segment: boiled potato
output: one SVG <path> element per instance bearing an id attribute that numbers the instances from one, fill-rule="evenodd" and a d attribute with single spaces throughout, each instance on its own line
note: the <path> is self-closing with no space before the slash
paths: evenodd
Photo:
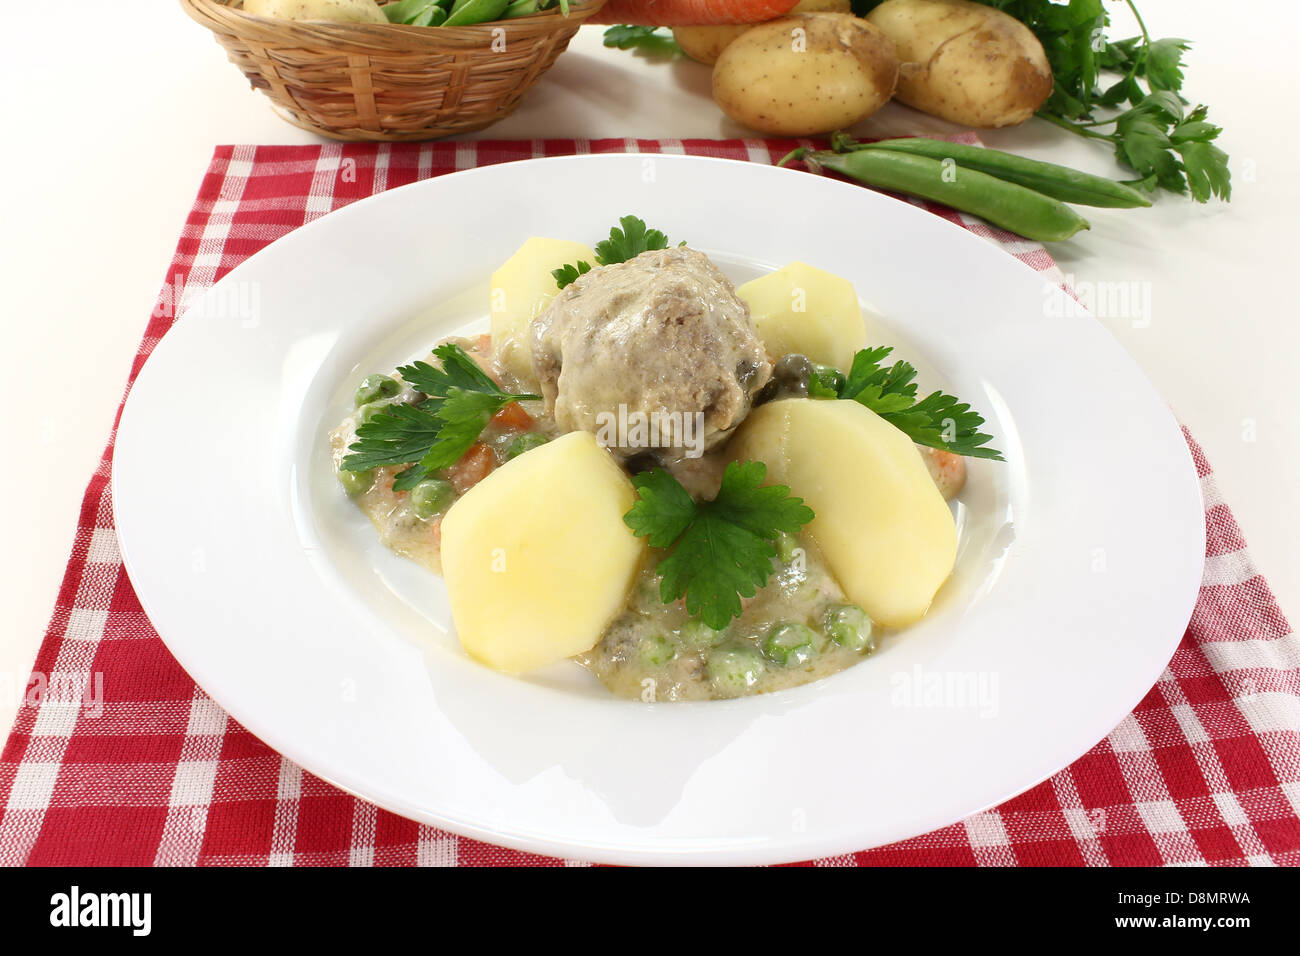
<path id="1" fill-rule="evenodd" d="M 689 57 L 707 65 L 714 64 L 725 47 L 743 33 L 752 28 L 754 23 L 732 25 L 710 26 L 675 26 L 672 31 L 676 42 Z M 788 13 L 793 14 L 803 12 L 829 12 L 850 13 L 852 0 L 800 0 Z"/>
<path id="2" fill-rule="evenodd" d="M 848 598 L 865 609 L 872 619 L 886 626 L 903 626 L 922 617 L 954 567 L 957 543 L 955 522 L 913 442 L 902 432 L 856 401 L 842 400 L 786 399 L 764 404 L 751 413 L 728 447 L 728 456 L 737 460 L 765 461 L 770 483 L 788 485 L 817 515 L 805 530 L 822 552 Z"/>
<path id="3" fill-rule="evenodd" d="M 781 269 L 741 285 L 735 292 L 748 305 L 760 338 L 773 360 L 790 353 L 800 353 L 819 363 L 848 370 L 855 352 L 863 346 L 866 335 L 865 324 L 855 289 L 848 280 L 801 262 L 793 262 Z"/>
<path id="4" fill-rule="evenodd" d="M 327 20 L 343 22 L 387 24 L 388 20 L 374 0 L 244 0 L 243 10 L 250 14 L 294 20 Z"/>
<path id="5" fill-rule="evenodd" d="M 724 48 L 713 72 L 713 97 L 721 109 L 733 120 L 756 131 L 777 135 L 810 135 L 852 126 L 882 107 L 893 95 L 899 64 L 891 40 L 870 24 L 851 15 L 835 13 L 810 13 L 784 17 L 754 26 Z"/>
<path id="6" fill-rule="evenodd" d="M 559 290 L 551 271 L 566 265 L 584 261 L 595 266 L 595 254 L 590 247 L 576 241 L 531 237 L 492 276 L 490 282 L 490 324 L 494 350 L 501 364 L 522 383 L 532 386 L 537 381 L 532 369 L 530 325 L 533 319 L 547 307 Z"/>
<path id="7" fill-rule="evenodd" d="M 999 127 L 1021 123 L 1032 116 L 1052 92 L 1053 76 L 1041 43 L 1026 26 L 1008 14 L 968 0 L 886 0 L 868 14 L 867 19 L 891 38 L 902 62 L 895 95 L 901 102 L 925 112 L 969 127 Z"/>
<path id="8" fill-rule="evenodd" d="M 622 520 L 637 498 L 631 481 L 589 432 L 571 432 L 515 458 L 488 475 L 451 506 L 441 524 L 442 565 L 455 624 L 461 643 L 470 655 L 496 669 L 513 673 L 528 671 L 592 649 L 623 604 L 645 548 Z"/>

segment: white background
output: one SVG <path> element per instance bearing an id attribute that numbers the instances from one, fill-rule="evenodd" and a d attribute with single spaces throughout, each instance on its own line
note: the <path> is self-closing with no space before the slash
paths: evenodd
<path id="1" fill-rule="evenodd" d="M 312 143 L 316 138 L 279 120 L 229 63 L 211 36 L 172 3 L 134 5 L 130 16 L 104 16 L 101 3 L 60 5 L 56 30 L 49 4 L 16 5 L 9 12 L 6 55 L 0 63 L 6 139 L 0 154 L 1 251 L 0 386 L 8 399 L 7 460 L 0 468 L 0 727 L 9 725 L 49 617 L 73 539 L 82 492 L 105 444 L 134 355 L 214 144 Z M 1298 88 L 1289 56 L 1264 56 L 1254 18 L 1226 15 L 1220 3 L 1140 0 L 1152 35 L 1193 38 L 1185 94 L 1211 104 L 1211 119 L 1226 128 L 1220 144 L 1232 155 L 1234 201 L 1201 206 L 1170 196 L 1148 210 L 1088 210 L 1093 229 L 1050 250 L 1077 283 L 1140 283 L 1151 295 L 1150 322 L 1125 315 L 1102 319 L 1138 361 L 1205 448 L 1256 557 L 1287 612 L 1300 606 L 1300 400 L 1300 312 L 1295 305 L 1298 126 L 1287 108 Z M 478 136 L 506 138 L 631 136 L 726 137 L 748 135 L 721 116 L 709 97 L 709 70 L 691 62 L 660 63 L 600 46 L 600 27 L 586 27 L 513 116 Z M 982 134 L 986 144 L 1106 174 L 1123 175 L 1104 149 L 1035 119 L 1022 128 Z M 865 136 L 956 129 L 893 104 L 858 129 Z M 1277 4 L 1268 30 L 1274 38 L 1292 37 L 1300 22 L 1295 6 Z M 1114 3 L 1115 38 L 1132 32 Z"/>

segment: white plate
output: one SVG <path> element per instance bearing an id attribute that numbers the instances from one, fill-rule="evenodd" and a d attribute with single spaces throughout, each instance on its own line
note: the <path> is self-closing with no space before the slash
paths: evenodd
<path id="1" fill-rule="evenodd" d="M 289 234 L 230 273 L 179 320 L 147 362 L 130 395 L 116 441 L 113 492 L 124 561 L 149 617 L 174 655 L 204 689 L 255 735 L 314 773 L 389 810 L 478 839 L 547 854 L 623 863 L 747 863 L 792 861 L 862 849 L 929 831 L 1015 795 L 1072 761 L 1109 732 L 1152 686 L 1180 639 L 1197 595 L 1204 544 L 1199 483 L 1179 429 L 1164 402 L 1108 333 L 1031 270 L 988 243 L 911 205 L 826 178 L 754 164 L 672 156 L 602 155 L 510 163 L 440 177 L 361 201 Z M 574 664 L 525 680 L 500 675 L 467 659 L 453 637 L 442 581 L 386 551 L 338 487 L 328 463 L 326 432 L 345 415 L 357 380 L 426 351 L 436 339 L 485 320 L 487 277 L 530 234 L 596 240 L 629 211 L 708 253 L 738 282 L 797 258 L 852 279 L 869 311 L 870 342 L 893 345 L 922 370 L 922 389 L 944 386 L 983 412 L 1007 463 L 975 462 L 958 508 L 962 535 L 957 571 L 926 619 L 847 672 L 798 689 L 736 701 L 648 705 L 613 698 Z"/>

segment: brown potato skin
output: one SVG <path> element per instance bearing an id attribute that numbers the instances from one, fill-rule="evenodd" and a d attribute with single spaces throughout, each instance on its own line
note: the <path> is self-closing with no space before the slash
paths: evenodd
<path id="1" fill-rule="evenodd" d="M 750 129 L 774 135 L 813 135 L 851 126 L 880 109 L 893 95 L 900 64 L 890 39 L 870 23 L 846 13 L 810 13 L 784 17 L 754 26 L 724 49 L 715 66 L 713 77 L 713 98 L 727 116 Z M 804 31 L 806 50 L 798 53 L 793 48 L 796 28 Z"/>
<path id="2" fill-rule="evenodd" d="M 748 24 L 713 26 L 679 26 L 672 29 L 674 38 L 683 51 L 691 58 L 707 65 L 713 65 L 727 45 L 756 25 Z M 786 15 L 808 12 L 828 12 L 849 13 L 851 9 L 851 0 L 800 0 Z"/>
<path id="3" fill-rule="evenodd" d="M 1020 124 L 1032 116 L 1052 92 L 1052 73 L 1041 44 L 1026 26 L 1003 12 L 965 0 L 886 0 L 868 14 L 867 19 L 892 38 L 902 62 L 895 98 L 907 105 L 940 118 L 971 127 L 992 128 Z"/>

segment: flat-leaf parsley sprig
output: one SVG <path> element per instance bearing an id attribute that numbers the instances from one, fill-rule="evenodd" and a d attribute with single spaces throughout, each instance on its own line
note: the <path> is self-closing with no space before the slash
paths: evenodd
<path id="1" fill-rule="evenodd" d="M 618 227 L 611 228 L 609 238 L 598 243 L 594 248 L 596 264 L 602 266 L 629 261 L 645 251 L 666 249 L 669 243 L 667 236 L 660 230 L 647 228 L 646 223 L 636 216 L 629 215 L 621 218 Z M 561 290 L 594 267 L 590 264 L 581 260 L 574 264 L 568 264 L 551 272 Z"/>
<path id="2" fill-rule="evenodd" d="M 1110 144 L 1118 160 L 1136 171 L 1140 177 L 1133 185 L 1149 190 L 1159 187 L 1206 203 L 1212 195 L 1229 201 L 1231 193 L 1227 153 L 1212 143 L 1222 130 L 1207 120 L 1208 108 L 1201 104 L 1187 111 L 1181 93 L 1183 82 L 1183 55 L 1191 45 L 1183 38 L 1153 39 L 1133 0 L 1123 0 L 1139 26 L 1139 36 L 1113 41 L 1105 35 L 1111 19 L 1101 0 L 1070 0 L 1065 4 L 1048 0 L 976 0 L 1010 14 L 1030 28 L 1042 43 L 1054 76 L 1054 91 L 1036 115 L 1077 135 Z"/>
<path id="3" fill-rule="evenodd" d="M 819 368 L 811 373 L 808 384 L 810 397 L 847 399 L 859 402 L 904 432 L 916 443 L 970 457 L 1005 460 L 999 451 L 984 446 L 993 436 L 978 432 L 984 421 L 983 417 L 953 396 L 937 391 L 917 401 L 916 368 L 901 359 L 888 368 L 881 363 L 893 351 L 892 347 L 875 347 L 857 351 L 847 376 L 835 369 Z"/>
<path id="4" fill-rule="evenodd" d="M 757 588 L 765 586 L 772 572 L 776 549 L 773 541 L 782 533 L 794 534 L 814 519 L 814 512 L 782 485 L 763 486 L 767 468 L 761 461 L 727 463 L 718 494 L 710 501 L 696 502 L 677 480 L 660 468 L 632 476 L 639 498 L 623 518 L 626 524 L 652 547 L 673 550 L 659 564 L 661 600 L 666 604 L 684 597 L 687 611 L 717 631 L 742 614 L 741 597 L 754 597 Z"/>
<path id="5" fill-rule="evenodd" d="M 458 345 L 448 343 L 433 349 L 441 368 L 420 360 L 396 370 L 406 383 L 428 396 L 416 405 L 393 403 L 356 428 L 357 439 L 340 465 L 346 471 L 362 471 L 377 467 L 409 465 L 394 478 L 393 490 L 409 490 L 433 472 L 449 467 L 467 452 L 495 414 L 512 402 L 541 399 L 539 395 L 504 392 Z"/>

